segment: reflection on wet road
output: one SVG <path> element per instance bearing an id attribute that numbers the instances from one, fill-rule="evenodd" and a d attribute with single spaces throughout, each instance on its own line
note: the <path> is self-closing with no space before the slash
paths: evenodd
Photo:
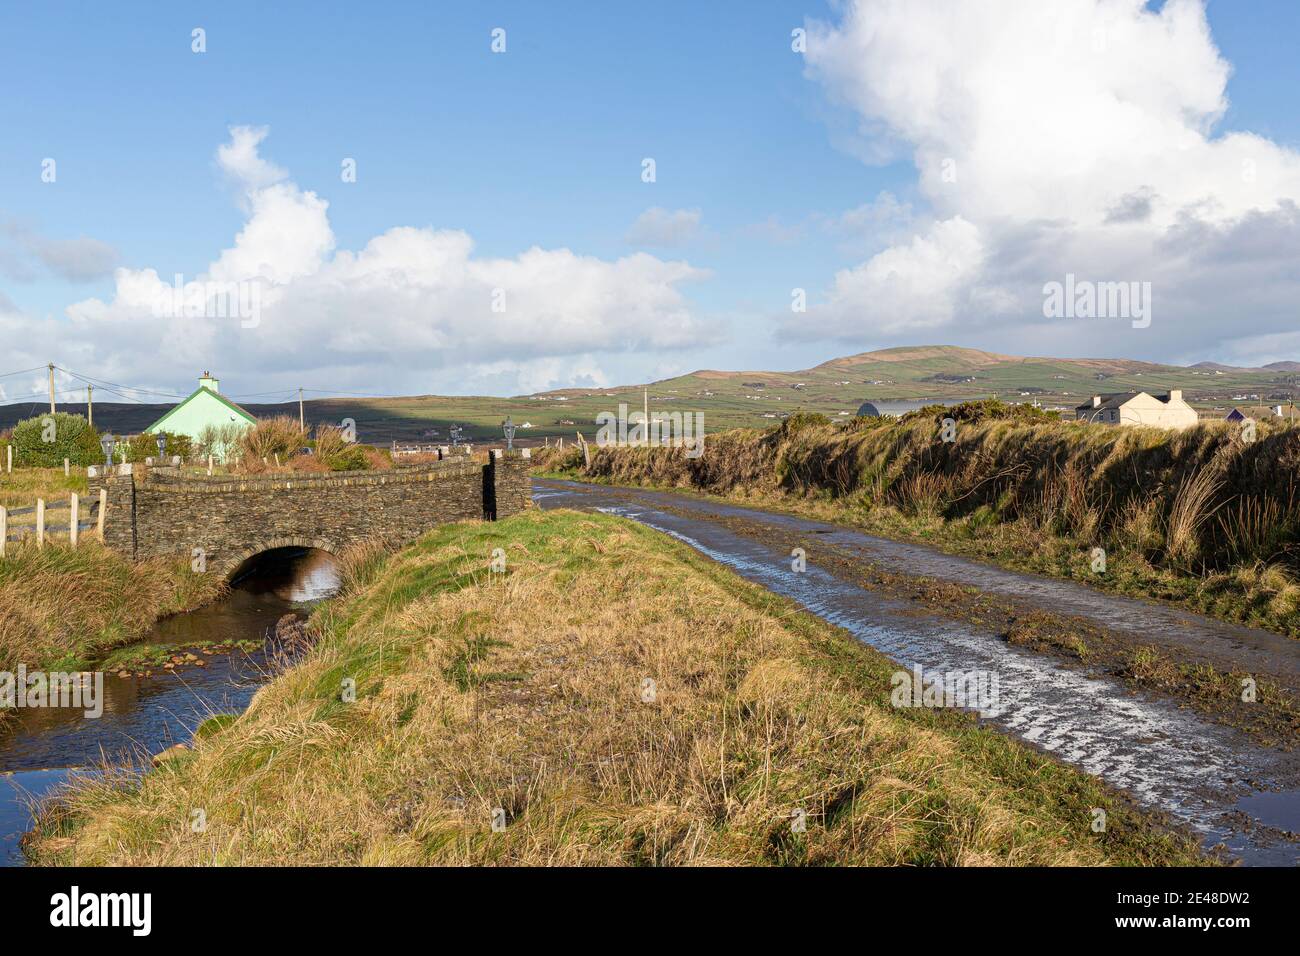
<path id="1" fill-rule="evenodd" d="M 908 668 L 918 665 L 930 672 L 985 670 L 999 676 L 999 706 L 984 716 L 993 725 L 1131 793 L 1146 804 L 1166 811 L 1202 832 L 1207 847 L 1221 843 L 1246 863 L 1280 865 L 1297 863 L 1297 845 L 1269 829 L 1294 829 L 1300 801 L 1293 756 L 1257 745 L 1243 734 L 1200 719 L 1171 703 L 1141 695 L 1113 681 L 1069 668 L 941 614 L 918 614 L 914 603 L 862 588 L 811 565 L 803 572 L 792 571 L 790 553 L 793 535 L 815 531 L 834 535 L 839 544 L 871 551 L 874 559 L 888 565 L 892 552 L 907 555 L 890 570 L 962 581 L 989 590 L 1043 591 L 1058 610 L 1065 603 L 1065 613 L 1117 617 L 1125 614 L 1166 615 L 1156 626 L 1170 626 L 1186 618 L 1186 631 L 1199 641 L 1222 631 L 1250 653 L 1297 652 L 1282 638 L 1225 625 L 1179 611 L 1129 601 L 1098 609 L 1112 599 L 1077 585 L 1015 574 L 915 546 L 885 541 L 831 525 L 656 492 L 540 480 L 534 484 L 534 497 L 543 508 L 580 508 L 622 515 L 674 536 L 746 578 L 792 599 Z M 792 537 L 760 542 L 738 535 L 710 518 L 723 513 L 791 529 Z"/>

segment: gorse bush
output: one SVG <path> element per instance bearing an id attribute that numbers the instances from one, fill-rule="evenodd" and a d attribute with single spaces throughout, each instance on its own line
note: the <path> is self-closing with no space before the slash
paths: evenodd
<path id="1" fill-rule="evenodd" d="M 99 441 L 99 434 L 83 416 L 57 412 L 53 414 L 48 413 L 21 421 L 14 428 L 12 438 L 15 466 L 32 467 L 61 467 L 66 459 L 76 466 L 88 466 L 102 462 L 104 457 Z"/>

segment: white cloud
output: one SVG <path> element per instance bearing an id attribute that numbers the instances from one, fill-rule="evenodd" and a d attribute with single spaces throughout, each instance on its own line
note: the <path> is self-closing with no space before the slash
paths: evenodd
<path id="1" fill-rule="evenodd" d="M 259 151 L 260 144 L 269 134 L 269 127 L 234 126 L 230 130 L 231 141 L 219 146 L 216 159 L 219 167 L 243 191 L 251 193 L 288 179 L 287 171 L 263 158 Z"/>
<path id="2" fill-rule="evenodd" d="M 660 207 L 651 207 L 642 213 L 631 226 L 626 236 L 626 242 L 632 245 L 655 247 L 672 247 L 684 245 L 699 234 L 701 223 L 701 211 L 697 209 L 668 210 Z"/>
<path id="3" fill-rule="evenodd" d="M 1089 351 L 1223 349 L 1245 320 L 1250 331 L 1269 336 L 1291 322 L 1299 278 L 1282 257 L 1268 255 L 1252 272 L 1263 288 L 1248 291 L 1235 284 L 1228 239 L 1265 230 L 1294 243 L 1294 200 L 1300 200 L 1300 154 L 1249 132 L 1213 133 L 1226 108 L 1229 67 L 1215 46 L 1200 2 L 1171 0 L 1156 13 L 1139 0 L 966 0 L 852 0 L 837 24 L 810 23 L 806 71 L 837 101 L 853 109 L 875 149 L 909 149 L 934 219 L 861 265 L 838 274 L 823 303 L 785 328 L 788 335 L 818 333 L 845 340 L 944 328 L 1010 347 L 1028 338 Z M 1041 287 L 1068 272 L 1098 280 L 1152 280 L 1157 309 L 1153 325 L 1120 342 L 1098 343 L 1099 329 L 1055 324 L 1044 337 Z"/>
<path id="4" fill-rule="evenodd" d="M 64 365 L 108 379 L 142 385 L 159 380 L 161 355 L 171 371 L 210 368 L 257 391 L 299 383 L 367 391 L 456 392 L 472 377 L 483 374 L 510 390 L 503 373 L 515 372 L 515 391 L 599 377 L 596 353 L 652 349 L 691 349 L 710 341 L 713 329 L 694 315 L 679 286 L 708 274 L 690 265 L 639 253 L 611 261 L 560 249 L 531 248 L 510 259 L 475 256 L 473 239 L 463 231 L 407 226 L 392 227 L 356 251 L 336 250 L 325 199 L 299 187 L 258 153 L 266 130 L 236 127 L 218 152 L 217 163 L 237 186 L 247 220 L 231 245 L 212 262 L 204 276 L 185 276 L 186 281 L 252 282 L 260 293 L 261 316 L 255 328 L 242 328 L 238 318 L 172 318 L 158 314 L 157 300 L 171 289 L 172 277 L 153 268 L 115 270 L 115 295 L 108 301 L 92 298 L 70 305 L 66 321 L 22 319 L 24 342 L 57 336 Z M 0 333 L 13 321 L 0 318 Z"/>

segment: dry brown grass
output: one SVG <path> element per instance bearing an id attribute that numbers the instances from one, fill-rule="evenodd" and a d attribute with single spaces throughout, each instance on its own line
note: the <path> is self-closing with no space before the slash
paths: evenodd
<path id="1" fill-rule="evenodd" d="M 918 537 L 950 550 L 971 551 L 1015 567 L 1073 577 L 1086 567 L 1077 558 L 1100 546 L 1108 553 L 1108 573 L 1085 576 L 1101 587 L 1174 601 L 1223 618 L 1300 636 L 1300 618 L 1287 599 L 1261 601 L 1252 569 L 1261 564 L 1289 582 L 1277 593 L 1290 594 L 1300 574 L 1300 426 L 1261 421 L 1255 442 L 1246 444 L 1231 424 L 1207 422 L 1181 432 L 1057 421 L 989 401 L 891 419 L 854 419 L 841 425 L 808 419 L 797 426 L 709 434 L 702 458 L 690 460 L 678 449 L 601 448 L 593 454 L 590 468 L 572 451 L 538 453 L 538 467 L 602 482 L 677 487 L 856 524 L 873 532 Z M 957 418 L 956 441 L 941 442 L 936 421 L 939 413 Z"/>
<path id="2" fill-rule="evenodd" d="M 1183 478 L 1173 499 L 1166 527 L 1166 548 L 1171 559 L 1184 566 L 1190 566 L 1200 553 L 1200 529 L 1216 510 L 1212 503 L 1223 485 L 1220 477 L 1210 467 L 1204 467 Z"/>
<path id="3" fill-rule="evenodd" d="M 260 691 L 245 715 L 136 785 L 95 781 L 45 816 L 35 852 L 45 862 L 148 865 L 369 864 L 1066 864 L 1197 859 L 1189 845 L 1154 832 L 1086 778 L 954 715 L 897 711 L 888 706 L 888 662 L 655 533 L 612 517 L 533 512 L 499 523 L 442 528 L 381 564 L 376 551 L 356 555 L 353 591 L 317 617 L 323 636 L 308 659 Z M 1105 836 L 1090 833 L 1091 806 L 1108 806 L 1114 822 Z M 487 563 L 493 547 L 507 550 L 508 574 L 491 574 Z M 207 831 L 196 835 L 189 825 L 194 807 L 206 810 Z M 357 702 L 340 701 L 340 687 L 354 679 Z M 791 814 L 807 813 L 807 833 L 793 832 Z M 507 826 L 495 833 L 490 822 L 499 807 Z"/>
<path id="4" fill-rule="evenodd" d="M 219 595 L 224 586 L 216 576 L 191 573 L 187 559 L 173 562 L 158 559 L 135 563 L 101 546 L 96 539 L 84 539 L 76 550 L 62 544 L 10 546 L 8 556 L 0 560 L 0 670 L 10 670 L 20 662 L 32 667 L 68 666 L 88 663 L 107 650 L 137 638 L 163 616 L 200 606 Z"/>
<path id="5" fill-rule="evenodd" d="M 238 455 L 251 464 L 263 461 L 274 462 L 276 455 L 284 462 L 305 445 L 308 437 L 297 420 L 288 416 L 279 416 L 259 420 L 256 425 L 247 429 L 242 433 Z"/>

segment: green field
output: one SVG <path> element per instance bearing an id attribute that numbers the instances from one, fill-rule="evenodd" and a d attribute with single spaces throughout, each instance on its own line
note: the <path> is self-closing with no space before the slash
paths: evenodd
<path id="1" fill-rule="evenodd" d="M 889 349 L 831 360 L 811 369 L 790 372 L 702 370 L 647 385 L 652 411 L 702 412 L 708 432 L 738 427 L 763 427 L 798 410 L 821 412 L 833 418 L 851 416 L 862 402 L 917 402 L 995 397 L 1011 402 L 1040 402 L 1044 407 L 1072 409 L 1096 392 L 1161 391 L 1177 387 L 1207 417 L 1221 418 L 1235 406 L 1288 403 L 1300 394 L 1300 365 L 1285 362 L 1274 368 L 1242 369 L 1204 365 L 1188 368 L 1117 359 L 1024 358 L 946 346 Z M 305 404 L 308 423 L 356 420 L 359 441 L 377 445 L 399 442 L 449 443 L 449 425 L 464 426 L 464 441 L 501 441 L 500 423 L 508 414 L 520 428 L 517 441 L 537 445 L 545 438 L 572 437 L 579 428 L 590 438 L 598 412 L 616 412 L 620 402 L 641 408 L 642 384 L 597 389 L 561 389 L 529 396 L 422 396 L 310 400 Z M 139 433 L 171 406 L 96 403 L 95 424 L 125 434 Z M 0 405 L 0 430 L 43 409 L 39 404 Z M 297 403 L 243 406 L 257 417 L 298 413 Z M 85 411 L 80 405 L 60 405 L 60 410 Z"/>

